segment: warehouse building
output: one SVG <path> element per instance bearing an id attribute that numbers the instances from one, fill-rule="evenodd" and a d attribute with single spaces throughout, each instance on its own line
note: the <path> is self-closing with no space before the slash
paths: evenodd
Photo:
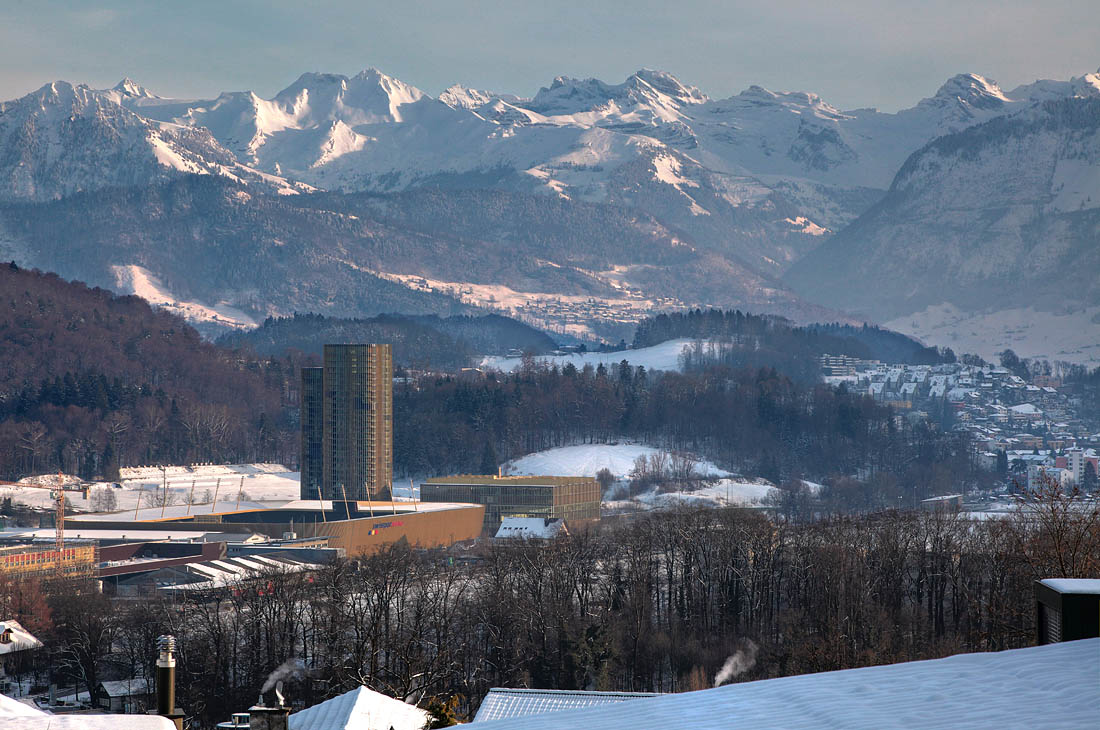
<path id="1" fill-rule="evenodd" d="M 328 547 L 340 550 L 349 557 L 374 552 L 384 545 L 405 540 L 410 546 L 424 548 L 446 547 L 455 543 L 475 539 L 481 534 L 484 507 L 474 504 L 394 502 L 384 501 L 343 502 L 328 500 L 296 500 L 277 507 L 243 506 L 238 509 L 230 503 L 210 512 L 194 514 L 184 505 L 140 509 L 133 512 L 85 515 L 66 518 L 66 529 L 74 531 L 101 529 L 124 532 L 131 541 L 137 540 L 141 531 L 168 532 L 176 539 L 183 539 L 188 532 L 208 535 L 219 531 L 233 535 L 234 542 L 248 535 L 265 535 L 274 539 L 328 537 Z"/>
<path id="2" fill-rule="evenodd" d="M 600 490 L 598 482 L 593 477 L 460 475 L 430 479 L 422 484 L 420 492 L 422 503 L 447 503 L 462 502 L 485 505 L 483 532 L 491 536 L 496 534 L 504 517 L 519 517 L 561 519 L 572 529 L 598 521 L 600 517 Z"/>

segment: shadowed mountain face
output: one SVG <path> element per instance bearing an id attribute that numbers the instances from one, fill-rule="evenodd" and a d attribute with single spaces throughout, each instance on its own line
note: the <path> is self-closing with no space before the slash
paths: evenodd
<path id="1" fill-rule="evenodd" d="M 950 307 L 952 312 L 1028 309 L 1065 314 L 1084 313 L 1084 321 L 1066 320 L 1097 342 L 1095 320 L 1089 328 L 1088 317 L 1100 307 L 1100 98 L 1072 98 L 1046 102 L 1024 113 L 997 119 L 930 143 L 907 159 L 882 201 L 791 269 L 785 280 L 809 299 L 838 308 L 871 312 L 882 318 L 904 320 L 939 307 Z"/>

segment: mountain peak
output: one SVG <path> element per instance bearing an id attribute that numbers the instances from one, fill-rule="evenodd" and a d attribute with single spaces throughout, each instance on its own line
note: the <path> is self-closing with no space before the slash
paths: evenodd
<path id="1" fill-rule="evenodd" d="M 489 103 L 497 96 L 490 92 L 466 87 L 460 84 L 454 84 L 439 95 L 438 99 L 444 103 L 454 108 L 460 108 L 472 110 Z"/>
<path id="2" fill-rule="evenodd" d="M 627 85 L 636 85 L 640 82 L 645 84 L 657 91 L 671 97 L 679 102 L 696 104 L 708 101 L 708 97 L 696 87 L 685 85 L 671 73 L 665 71 L 643 68 L 627 79 Z"/>
<path id="3" fill-rule="evenodd" d="M 995 82 L 980 75 L 969 73 L 955 75 L 947 80 L 932 98 L 945 101 L 954 100 L 980 108 L 997 108 L 1009 99 Z"/>
<path id="4" fill-rule="evenodd" d="M 114 86 L 112 90 L 127 96 L 134 97 L 157 98 L 147 89 L 128 77 L 122 79 L 119 83 Z"/>

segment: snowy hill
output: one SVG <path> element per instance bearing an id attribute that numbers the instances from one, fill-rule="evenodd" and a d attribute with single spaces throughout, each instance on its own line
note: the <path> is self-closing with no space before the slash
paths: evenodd
<path id="1" fill-rule="evenodd" d="M 615 368 L 624 360 L 634 367 L 640 366 L 650 370 L 669 370 L 676 371 L 681 368 L 679 358 L 684 349 L 694 341 L 687 339 L 675 339 L 654 346 L 632 350 L 608 352 L 593 352 L 559 355 L 545 355 L 535 357 L 536 362 L 550 364 L 561 367 L 568 363 L 572 364 L 578 369 L 583 369 L 585 366 Z M 508 372 L 522 365 L 522 357 L 489 356 L 482 361 L 483 366 Z"/>
<path id="2" fill-rule="evenodd" d="M 507 473 L 518 475 L 594 476 L 600 470 L 606 468 L 618 479 L 625 479 L 634 467 L 635 460 L 640 456 L 648 457 L 659 452 L 657 448 L 642 444 L 616 443 L 612 444 L 587 444 L 555 448 L 527 455 L 505 465 Z M 702 477 L 713 476 L 722 477 L 729 476 L 728 472 L 707 461 L 699 461 L 694 471 Z"/>

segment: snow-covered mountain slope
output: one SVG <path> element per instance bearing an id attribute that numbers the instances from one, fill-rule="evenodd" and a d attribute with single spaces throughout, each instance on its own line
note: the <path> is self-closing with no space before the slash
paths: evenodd
<path id="1" fill-rule="evenodd" d="M 290 192 L 309 188 L 242 166 L 205 128 L 159 122 L 141 116 L 120 105 L 126 99 L 150 100 L 151 94 L 126 80 L 114 89 L 104 93 L 63 82 L 50 83 L 20 99 L 0 104 L 0 200 L 37 201 L 55 199 L 88 190 L 145 185 L 183 174 L 217 174 L 271 191 Z"/>
<path id="2" fill-rule="evenodd" d="M 1063 97 L 937 139 L 912 155 L 901 168 L 885 198 L 853 224 L 795 265 L 786 280 L 809 299 L 903 324 L 908 321 L 932 334 L 938 330 L 926 315 L 940 305 L 950 305 L 955 314 L 1019 310 L 1018 326 L 1027 327 L 1025 311 L 1066 315 L 1100 306 L 1100 129 L 1100 95 Z M 1075 329 L 1069 341 L 1058 337 L 1059 352 L 1026 353 L 1073 360 L 1077 345 L 1100 342 L 1100 328 L 1095 317 L 1060 317 Z"/>
<path id="3" fill-rule="evenodd" d="M 171 168 L 246 176 L 245 170 L 327 190 L 389 192 L 425 186 L 490 187 L 520 191 L 538 190 L 570 199 L 634 206 L 690 234 L 698 245 L 735 258 L 764 274 L 777 274 L 864 211 L 881 193 L 907 155 L 934 138 L 1035 103 L 1038 98 L 1095 92 L 1093 76 L 1066 82 L 1038 82 L 1008 95 L 982 76 L 962 75 L 949 80 L 934 96 L 896 114 L 837 110 L 814 94 L 774 92 L 755 86 L 733 97 L 715 100 L 665 72 L 643 69 L 619 84 L 560 77 L 529 99 L 454 86 L 436 98 L 372 68 L 353 77 L 309 72 L 269 100 L 250 92 L 228 92 L 207 100 L 164 99 L 128 79 L 100 93 L 76 87 L 103 126 L 137 130 L 117 138 L 136 161 L 120 160 L 98 175 L 66 175 L 67 185 L 11 185 L 6 198 L 41 199 L 147 177 L 139 164 L 152 150 L 158 175 Z M 25 150 L 56 134 L 37 124 L 14 146 Z M 64 155 L 79 156 L 80 139 L 57 142 Z M 203 139 L 182 145 L 183 129 Z"/>

